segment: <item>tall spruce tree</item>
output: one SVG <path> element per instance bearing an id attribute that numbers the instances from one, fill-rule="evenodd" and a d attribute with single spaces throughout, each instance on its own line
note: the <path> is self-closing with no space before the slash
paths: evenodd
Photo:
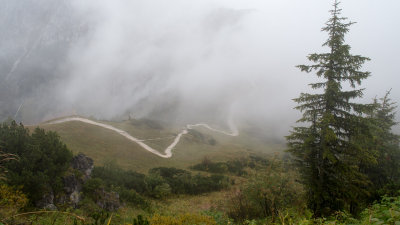
<path id="1" fill-rule="evenodd" d="M 328 40 L 322 45 L 330 51 L 323 53 L 309 54 L 308 59 L 314 64 L 296 66 L 302 71 L 308 73 L 314 71 L 321 82 L 310 84 L 311 88 L 322 91 L 314 93 L 301 93 L 299 97 L 293 100 L 298 104 L 297 109 L 304 113 L 300 121 L 302 126 L 294 127 L 290 135 L 286 137 L 288 142 L 289 151 L 294 157 L 300 170 L 307 193 L 309 206 L 314 212 L 314 216 L 326 215 L 338 210 L 344 210 L 355 212 L 359 204 L 368 194 L 368 177 L 360 171 L 360 164 L 376 164 L 376 154 L 372 148 L 367 147 L 370 137 L 368 125 L 363 115 L 371 110 L 371 105 L 357 103 L 352 100 L 362 97 L 364 89 L 357 89 L 361 82 L 369 76 L 369 72 L 360 71 L 362 64 L 370 58 L 350 54 L 350 46 L 345 43 L 345 35 L 353 23 L 340 16 L 339 2 L 335 0 L 330 18 L 321 30 L 328 33 Z M 346 89 L 342 86 L 347 83 L 351 86 Z"/>

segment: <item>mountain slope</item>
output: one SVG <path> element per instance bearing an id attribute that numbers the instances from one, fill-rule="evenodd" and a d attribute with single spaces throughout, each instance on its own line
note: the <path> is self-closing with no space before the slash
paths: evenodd
<path id="1" fill-rule="evenodd" d="M 69 148 L 75 153 L 82 152 L 94 159 L 96 165 L 100 165 L 106 162 L 113 161 L 123 168 L 144 172 L 151 168 L 161 166 L 171 166 L 181 168 L 185 168 L 201 161 L 205 156 L 215 161 L 237 158 L 251 154 L 265 154 L 281 150 L 282 146 L 278 144 L 269 144 L 262 140 L 250 137 L 247 132 L 243 132 L 238 136 L 230 136 L 210 130 L 204 127 L 198 127 L 188 130 L 188 134 L 182 136 L 179 142 L 172 151 L 172 158 L 162 158 L 144 149 L 139 145 L 116 132 L 102 127 L 77 121 L 71 121 L 57 124 L 43 123 L 38 126 L 48 130 L 56 131 Z M 163 153 L 164 149 L 172 143 L 177 134 L 181 132 L 183 128 L 148 120 L 130 120 L 121 122 L 95 121 L 105 124 L 110 125 L 118 129 L 122 130 L 136 138 L 142 140 L 147 145 Z"/>

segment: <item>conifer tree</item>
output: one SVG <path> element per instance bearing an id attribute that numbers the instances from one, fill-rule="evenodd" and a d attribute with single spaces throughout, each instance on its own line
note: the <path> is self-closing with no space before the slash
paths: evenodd
<path id="1" fill-rule="evenodd" d="M 393 133 L 392 128 L 398 124 L 395 120 L 395 111 L 397 107 L 395 102 L 393 102 L 389 97 L 390 91 L 388 91 L 384 97 L 379 99 L 375 98 L 374 103 L 375 107 L 369 116 L 371 120 L 371 129 L 373 132 L 373 141 L 372 143 L 377 152 L 377 164 L 366 168 L 368 175 L 373 183 L 374 187 L 375 196 L 372 196 L 372 200 L 376 200 L 380 195 L 387 194 L 396 194 L 399 188 L 400 182 L 400 136 Z"/>
<path id="2" fill-rule="evenodd" d="M 296 66 L 303 72 L 309 73 L 314 71 L 321 82 L 309 84 L 313 90 L 323 90 L 312 93 L 301 93 L 299 97 L 293 100 L 299 105 L 295 108 L 299 110 L 304 114 L 300 120 L 302 126 L 294 127 L 287 139 L 289 151 L 294 157 L 300 170 L 307 193 L 309 206 L 314 212 L 315 216 L 325 215 L 337 210 L 347 210 L 354 213 L 358 206 L 357 203 L 366 198 L 369 183 L 367 177 L 360 171 L 359 164 L 376 164 L 376 156 L 374 151 L 370 148 L 365 147 L 370 139 L 368 124 L 363 115 L 371 110 L 371 105 L 357 103 L 353 101 L 363 96 L 363 89 L 357 89 L 361 82 L 369 76 L 369 72 L 360 71 L 363 63 L 370 59 L 359 55 L 352 55 L 350 51 L 351 47 L 345 43 L 345 35 L 353 23 L 340 16 L 339 2 L 335 0 L 330 18 L 321 30 L 328 33 L 328 40 L 322 45 L 329 50 L 325 53 L 316 53 L 308 55 L 308 60 L 315 64 Z M 351 86 L 346 89 L 342 87 L 347 83 Z"/>

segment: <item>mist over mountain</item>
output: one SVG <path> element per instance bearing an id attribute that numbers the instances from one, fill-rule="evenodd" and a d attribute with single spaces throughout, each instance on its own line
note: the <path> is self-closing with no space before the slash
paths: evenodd
<path id="1" fill-rule="evenodd" d="M 18 1 L 0 0 L 0 118 L 14 117 L 19 121 L 30 124 L 60 116 L 76 114 L 104 119 L 125 119 L 129 115 L 139 118 L 145 117 L 180 123 L 204 121 L 224 125 L 228 117 L 233 116 L 235 120 L 266 127 L 271 135 L 282 136 L 299 116 L 291 99 L 308 90 L 307 84 L 311 82 L 311 78 L 296 69 L 295 65 L 306 63 L 306 56 L 310 53 L 324 50 L 321 46 L 326 34 L 318 32 L 326 20 L 330 4 L 315 0 L 298 3 L 287 0 L 277 2 L 212 0 L 194 1 L 175 0 L 169 1 L 142 0 L 132 1 L 24 0 Z M 400 102 L 400 92 L 395 85 L 398 80 L 395 65 L 399 43 L 399 33 L 392 28 L 400 26 L 399 19 L 395 9 L 400 7 L 396 1 L 389 1 L 385 4 L 367 1 L 362 7 L 351 2 L 344 2 L 345 14 L 358 22 L 348 35 L 353 48 L 352 52 L 370 57 L 372 61 L 364 69 L 372 72 L 372 77 L 362 86 L 367 88 L 364 102 L 376 96 L 383 96 L 386 90 L 392 89 L 392 100 Z"/>
<path id="2" fill-rule="evenodd" d="M 60 101 L 55 95 L 54 86 L 67 76 L 68 72 L 64 65 L 67 60 L 70 47 L 86 33 L 87 26 L 79 18 L 72 6 L 66 1 L 33 0 L 31 1 L 2 1 L 0 12 L 1 21 L 0 26 L 1 31 L 0 54 L 0 102 L 1 106 L 0 115 L 2 119 L 10 117 L 30 123 L 40 122 L 46 114 L 55 112 L 54 107 L 58 105 Z M 20 111 L 16 114 L 19 107 Z"/>

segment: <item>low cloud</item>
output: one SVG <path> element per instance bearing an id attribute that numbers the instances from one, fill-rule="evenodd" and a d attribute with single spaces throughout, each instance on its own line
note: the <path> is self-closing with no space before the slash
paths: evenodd
<path id="1" fill-rule="evenodd" d="M 303 92 L 310 91 L 307 84 L 314 81 L 314 75 L 307 75 L 296 69 L 295 65 L 307 63 L 306 57 L 309 53 L 326 51 L 321 46 L 327 35 L 319 31 L 329 16 L 328 11 L 331 7 L 330 3 L 314 0 L 308 0 L 304 2 L 247 0 L 190 0 L 157 1 L 153 0 L 126 1 L 122 0 L 108 1 L 104 0 L 70 1 L 59 0 L 51 5 L 49 0 L 39 0 L 36 14 L 32 13 L 32 18 L 23 21 L 36 21 L 30 25 L 32 32 L 15 41 L 19 47 L 12 48 L 0 45 L 1 49 L 6 50 L 2 57 L 11 59 L 0 66 L 0 70 L 6 74 L 20 57 L 22 61 L 13 74 L 3 82 L 11 91 L 12 83 L 23 90 L 9 95 L 13 102 L 8 113 L 13 114 L 20 105 L 24 105 L 19 116 L 26 115 L 21 119 L 36 121 L 73 113 L 105 119 L 125 118 L 128 114 L 138 117 L 147 117 L 183 123 L 203 121 L 224 124 L 227 116 L 233 114 L 238 121 L 257 122 L 259 126 L 264 127 L 279 137 L 285 135 L 301 113 L 292 109 L 295 105 L 291 100 Z M 397 54 L 393 49 L 400 49 L 398 41 L 399 33 L 393 29 L 400 19 L 386 20 L 389 15 L 396 18 L 397 12 L 393 9 L 400 4 L 393 1 L 384 5 L 367 0 L 362 6 L 364 10 L 358 11 L 359 3 L 343 2 L 343 15 L 359 22 L 351 28 L 347 40 L 353 48 L 354 53 L 371 57 L 372 61 L 365 65 L 365 70 L 371 70 L 372 76 L 362 85 L 366 88 L 364 101 L 369 101 L 376 95 L 383 96 L 385 91 L 393 87 L 392 95 L 393 101 L 400 102 L 400 92 L 394 85 L 398 80 L 394 60 Z M 33 77 L 41 77 L 41 82 L 28 91 L 32 85 L 22 83 L 34 66 L 27 63 L 34 58 L 41 62 L 49 62 L 50 67 L 41 66 Z M 30 11 L 23 6 L 35 5 L 31 0 L 18 3 L 8 3 L 3 11 L 8 12 L 19 8 Z M 3 20 L 2 29 L 10 25 L 12 20 Z M 30 57 L 23 56 L 25 49 L 32 50 Z M 382 37 L 375 33 L 375 28 L 387 35 Z M 11 35 L 6 36 L 7 43 L 14 43 Z M 39 40 L 35 47 L 32 40 Z M 52 45 L 42 46 L 46 43 L 56 43 Z M 22 33 L 15 28 L 16 35 Z M 371 19 L 372 12 L 377 15 Z M 1 98 L 6 103 L 8 98 Z M 381 15 L 378 9 L 385 13 Z"/>

